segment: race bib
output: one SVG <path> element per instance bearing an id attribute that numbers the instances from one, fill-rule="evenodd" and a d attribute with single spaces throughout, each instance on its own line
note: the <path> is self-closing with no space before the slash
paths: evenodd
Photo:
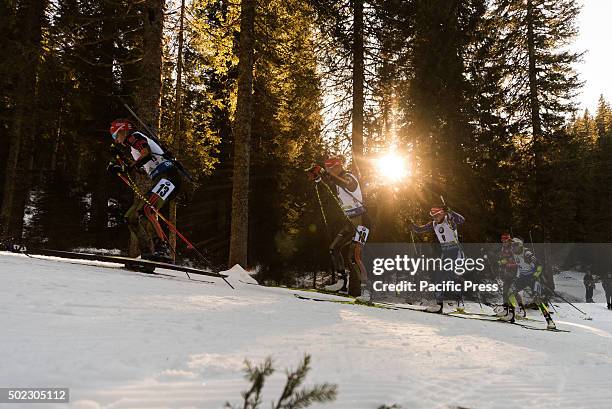
<path id="1" fill-rule="evenodd" d="M 543 290 L 542 286 L 538 280 L 536 280 L 534 284 L 534 293 L 537 295 L 541 295 Z"/>
<path id="2" fill-rule="evenodd" d="M 355 235 L 353 241 L 364 245 L 367 240 L 369 233 L 369 229 L 364 226 L 361 225 L 357 226 Z"/>
<path id="3" fill-rule="evenodd" d="M 159 196 L 160 198 L 165 200 L 173 191 L 175 187 L 173 183 L 166 179 L 161 179 L 158 183 L 152 190 L 152 192 Z"/>

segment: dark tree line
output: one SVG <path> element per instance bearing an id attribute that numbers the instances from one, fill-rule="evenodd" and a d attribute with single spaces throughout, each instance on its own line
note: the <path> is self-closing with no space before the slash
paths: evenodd
<path id="1" fill-rule="evenodd" d="M 0 130 L 4 143 L 0 145 L 1 235 L 55 248 L 100 247 L 127 250 L 128 236 L 122 217 L 133 194 L 104 170 L 110 157 L 108 125 L 115 117 L 130 117 L 122 102 L 127 102 L 195 176 L 195 183 L 187 185 L 176 203 L 177 225 L 216 264 L 247 261 L 275 280 L 287 280 L 295 272 L 327 269 L 327 244 L 338 216 L 330 197 L 321 197 L 330 225 L 323 224 L 318 198 L 303 169 L 333 152 L 352 156 L 362 176 L 372 225 L 372 241 L 407 241 L 409 219 L 423 219 L 431 205 L 440 205 L 440 196 L 467 217 L 464 241 L 495 241 L 503 230 L 543 241 L 609 241 L 612 237 L 610 170 L 612 116 L 608 102 L 601 98 L 596 113 L 578 113 L 573 99 L 582 84 L 575 71 L 581 55 L 566 50 L 576 33 L 577 2 L 573 0 L 412 0 L 332 1 L 322 0 L 252 1 L 232 2 L 224 0 L 186 2 L 183 16 L 173 3 L 156 0 L 79 1 L 5 0 L 0 3 L 0 43 L 10 56 L 0 62 Z M 410 158 L 412 176 L 393 185 L 376 173 L 375 159 L 390 149 Z"/>

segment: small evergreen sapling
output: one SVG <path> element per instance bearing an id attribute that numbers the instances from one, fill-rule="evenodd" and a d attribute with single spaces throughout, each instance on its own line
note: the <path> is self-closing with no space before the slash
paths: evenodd
<path id="1" fill-rule="evenodd" d="M 287 380 L 280 397 L 276 403 L 272 402 L 272 409 L 300 409 L 309 407 L 312 403 L 321 403 L 333 401 L 337 398 L 337 386 L 333 384 L 324 383 L 320 385 L 316 385 L 311 388 L 300 388 L 304 382 L 307 374 L 310 370 L 310 355 L 305 355 L 303 360 L 295 371 L 286 370 Z M 245 361 L 245 366 L 246 378 L 252 384 L 248 391 L 242 392 L 243 402 L 242 406 L 233 406 L 228 402 L 224 407 L 228 409 L 256 409 L 260 408 L 261 400 L 261 395 L 266 378 L 273 374 L 274 370 L 271 359 L 267 357 L 264 362 L 258 366 L 254 366 L 249 360 Z"/>

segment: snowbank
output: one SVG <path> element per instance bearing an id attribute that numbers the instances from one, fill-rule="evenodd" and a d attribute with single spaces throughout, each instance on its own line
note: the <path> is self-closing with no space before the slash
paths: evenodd
<path id="1" fill-rule="evenodd" d="M 258 283 L 249 273 L 238 264 L 237 264 L 228 270 L 220 272 L 220 274 L 227 275 L 227 280 L 231 282 L 232 284 L 237 283 L 249 284 L 253 284 L 257 285 Z"/>

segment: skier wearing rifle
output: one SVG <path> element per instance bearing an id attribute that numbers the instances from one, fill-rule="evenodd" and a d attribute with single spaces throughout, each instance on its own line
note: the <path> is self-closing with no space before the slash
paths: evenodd
<path id="1" fill-rule="evenodd" d="M 434 232 L 441 246 L 441 258 L 443 261 L 447 259 L 457 260 L 464 257 L 459 241 L 457 226 L 465 222 L 465 218 L 461 215 L 451 210 L 446 205 L 431 208 L 430 215 L 433 220 L 422 226 L 411 223 L 411 228 L 414 232 L 419 233 Z M 427 311 L 431 312 L 442 313 L 443 309 L 444 293 L 436 290 L 435 295 L 437 305 L 428 307 Z M 437 285 L 448 279 L 452 282 L 456 277 L 450 276 L 448 272 L 442 270 L 434 272 L 434 280 Z M 462 304 L 462 294 L 459 294 L 458 304 Z M 458 309 L 463 308 L 458 305 Z"/>
<path id="2" fill-rule="evenodd" d="M 498 262 L 500 270 L 500 274 L 503 284 L 502 299 L 503 297 L 503 310 L 498 313 L 500 317 L 508 315 L 510 290 L 513 283 L 517 276 L 517 272 L 518 266 L 515 260 L 512 246 L 513 240 L 510 234 L 506 233 L 501 235 L 502 248 L 500 253 Z M 520 295 L 517 293 L 515 296 L 522 311 L 523 316 L 526 316 L 526 312 Z"/>
<path id="3" fill-rule="evenodd" d="M 517 265 L 517 275 L 510 288 L 508 300 L 508 310 L 506 314 L 500 318 L 514 323 L 515 317 L 515 310 L 517 307 L 517 295 L 519 291 L 528 288 L 533 290 L 536 304 L 547 322 L 547 329 L 556 329 L 556 326 L 546 306 L 542 300 L 543 288 L 541 283 L 543 268 L 530 250 L 525 250 L 523 241 L 516 237 L 512 239 L 512 250 L 515 264 Z"/>
<path id="4" fill-rule="evenodd" d="M 367 230 L 361 223 L 366 210 L 363 203 L 363 198 L 359 181 L 355 175 L 344 168 L 344 157 L 334 156 L 326 160 L 323 167 L 314 164 L 308 171 L 311 176 L 316 183 L 322 182 L 327 185 L 338 203 L 345 217 L 344 223 L 332 242 L 329 248 L 333 266 L 338 276 L 337 288 L 332 290 L 347 291 L 347 276 L 342 252 L 348 245 L 349 249 L 349 268 L 354 277 L 360 278 L 361 284 L 361 293 L 358 299 L 362 301 L 370 301 L 371 295 L 367 287 L 367 273 L 361 259 L 361 252 L 367 236 Z"/>
<path id="5" fill-rule="evenodd" d="M 137 241 L 142 258 L 157 260 L 170 260 L 171 256 L 167 238 L 158 221 L 157 213 L 167 203 L 177 195 L 182 182 L 180 173 L 172 159 L 168 158 L 164 151 L 154 139 L 137 130 L 135 126 L 129 119 L 117 119 L 111 123 L 110 132 L 114 141 L 113 150 L 118 156 L 107 165 L 107 170 L 121 177 L 134 188 L 137 194 L 134 202 L 125 215 L 131 234 Z M 145 173 L 151 181 L 150 188 L 146 193 L 138 194 L 138 190 L 129 174 L 134 170 Z M 122 152 L 121 147 L 127 148 L 130 152 L 132 159 Z"/>

